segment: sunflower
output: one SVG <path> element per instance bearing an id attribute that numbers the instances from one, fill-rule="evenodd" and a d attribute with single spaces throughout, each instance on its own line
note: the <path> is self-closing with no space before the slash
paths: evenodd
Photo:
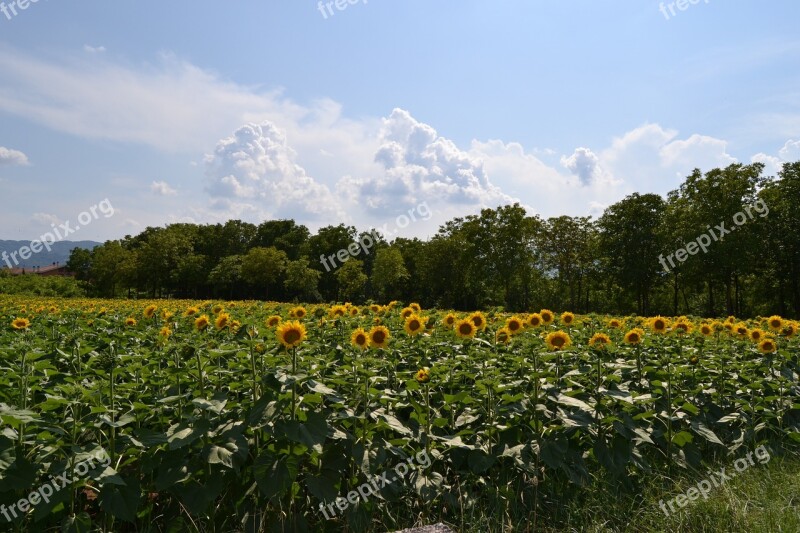
<path id="1" fill-rule="evenodd" d="M 24 330 L 30 327 L 30 321 L 25 318 L 17 318 L 12 321 L 11 325 L 13 329 L 18 330 Z"/>
<path id="2" fill-rule="evenodd" d="M 415 313 L 420 313 L 421 311 L 421 306 L 417 303 L 410 303 L 408 307 L 414 310 Z"/>
<path id="3" fill-rule="evenodd" d="M 452 328 L 455 324 L 458 319 L 456 315 L 453 313 L 449 313 L 444 317 L 443 321 L 445 325 L 449 328 Z"/>
<path id="4" fill-rule="evenodd" d="M 550 349 L 556 351 L 560 350 L 565 349 L 571 345 L 571 339 L 569 335 L 565 332 L 561 331 L 556 331 L 548 334 L 545 340 L 546 343 Z"/>
<path id="5" fill-rule="evenodd" d="M 376 326 L 371 329 L 369 333 L 369 337 L 370 345 L 377 348 L 386 348 L 388 344 L 391 337 L 389 330 L 384 326 Z"/>
<path id="6" fill-rule="evenodd" d="M 429 383 L 430 379 L 430 369 L 426 367 L 419 370 L 418 371 L 415 376 L 416 381 L 420 383 L 425 384 Z"/>
<path id="7" fill-rule="evenodd" d="M 782 335 L 788 338 L 792 338 L 796 335 L 798 328 L 797 322 L 786 322 L 782 331 Z"/>
<path id="8" fill-rule="evenodd" d="M 186 317 L 190 317 L 196 315 L 199 311 L 200 310 L 196 307 L 188 307 L 184 312 L 184 316 Z"/>
<path id="9" fill-rule="evenodd" d="M 639 328 L 635 328 L 625 333 L 624 340 L 627 344 L 636 345 L 641 343 L 644 337 L 644 331 Z"/>
<path id="10" fill-rule="evenodd" d="M 485 315 L 481 311 L 476 311 L 468 317 L 479 331 L 485 330 L 487 324 L 487 320 Z"/>
<path id="11" fill-rule="evenodd" d="M 303 319 L 307 314 L 305 307 L 299 306 L 290 310 L 290 316 L 299 319 Z"/>
<path id="12" fill-rule="evenodd" d="M 516 335 L 522 332 L 524 325 L 524 321 L 520 317 L 516 316 L 512 316 L 506 320 L 506 324 L 505 326 L 512 335 Z"/>
<path id="13" fill-rule="evenodd" d="M 731 324 L 735 324 L 737 319 L 736 318 L 735 316 L 731 315 L 727 317 L 726 322 Z"/>
<path id="14" fill-rule="evenodd" d="M 659 316 L 650 319 L 650 326 L 653 331 L 660 334 L 664 334 L 670 326 L 669 322 L 666 318 Z"/>
<path id="15" fill-rule="evenodd" d="M 538 313 L 533 313 L 527 317 L 527 325 L 530 327 L 540 327 L 543 323 L 542 316 Z"/>
<path id="16" fill-rule="evenodd" d="M 202 331 L 206 329 L 210 323 L 209 319 L 207 315 L 203 315 L 195 319 L 194 323 L 195 327 L 198 331 Z"/>
<path id="17" fill-rule="evenodd" d="M 469 318 L 465 318 L 457 322 L 454 327 L 454 331 L 457 336 L 463 339 L 473 338 L 477 332 L 477 328 L 473 322 Z"/>
<path id="18" fill-rule="evenodd" d="M 563 312 L 560 318 L 563 325 L 570 326 L 573 324 L 575 317 L 573 313 L 569 312 Z"/>
<path id="19" fill-rule="evenodd" d="M 416 314 L 412 314 L 405 319 L 404 329 L 408 335 L 416 335 L 421 333 L 424 329 L 426 320 Z"/>
<path id="20" fill-rule="evenodd" d="M 351 335 L 351 343 L 355 346 L 363 350 L 367 349 L 369 346 L 369 336 L 366 331 L 361 328 L 357 328 Z"/>
<path id="21" fill-rule="evenodd" d="M 298 321 L 294 321 L 290 322 L 284 322 L 277 329 L 276 334 L 279 341 L 285 348 L 293 348 L 299 346 L 306 338 L 306 328 Z"/>
<path id="22" fill-rule="evenodd" d="M 278 326 L 282 321 L 282 317 L 278 315 L 271 315 L 265 322 L 266 326 L 270 328 L 272 328 Z"/>
<path id="23" fill-rule="evenodd" d="M 775 332 L 780 332 L 783 327 L 783 319 L 777 315 L 773 315 L 767 319 L 767 322 L 769 329 Z"/>
<path id="24" fill-rule="evenodd" d="M 415 310 L 413 308 L 409 307 L 405 307 L 401 312 L 401 318 L 406 319 L 415 314 Z"/>
<path id="25" fill-rule="evenodd" d="M 376 304 L 371 304 L 370 307 L 369 306 L 371 312 L 376 313 L 380 312 L 381 308 L 380 305 Z"/>
<path id="26" fill-rule="evenodd" d="M 215 320 L 215 325 L 216 329 L 220 330 L 226 328 L 230 323 L 230 315 L 227 313 L 219 313 Z"/>
<path id="27" fill-rule="evenodd" d="M 712 336 L 714 333 L 714 326 L 711 324 L 704 323 L 706 324 L 701 324 L 699 330 L 702 335 L 706 337 Z"/>
<path id="28" fill-rule="evenodd" d="M 766 338 L 759 343 L 758 348 L 760 352 L 766 354 L 773 353 L 777 351 L 777 344 L 772 339 Z"/>
<path id="29" fill-rule="evenodd" d="M 611 345 L 611 340 L 609 336 L 603 333 L 595 333 L 588 342 L 590 347 L 600 349 L 604 349 Z"/>
<path id="30" fill-rule="evenodd" d="M 332 318 L 343 317 L 347 312 L 347 307 L 342 305 L 335 305 L 330 308 L 329 314 Z"/>
<path id="31" fill-rule="evenodd" d="M 678 334 L 688 334 L 692 332 L 693 328 L 692 323 L 684 319 L 680 319 L 673 324 L 673 330 Z"/>
<path id="32" fill-rule="evenodd" d="M 360 311 L 358 307 L 354 306 L 352 307 L 351 307 L 349 311 L 351 316 L 355 317 L 356 315 L 357 317 Z"/>
<path id="33" fill-rule="evenodd" d="M 504 327 L 497 330 L 495 337 L 496 343 L 501 344 L 508 344 L 511 340 L 512 335 L 509 330 L 505 327 Z"/>
<path id="34" fill-rule="evenodd" d="M 155 305 L 149 305 L 144 309 L 143 314 L 146 318 L 151 319 L 155 314 L 157 310 L 157 306 Z"/>
<path id="35" fill-rule="evenodd" d="M 757 343 L 764 339 L 766 335 L 766 332 L 759 328 L 757 328 L 750 331 L 749 334 L 751 340 Z"/>
<path id="36" fill-rule="evenodd" d="M 212 308 L 212 313 L 216 315 L 220 314 L 224 309 L 224 308 L 222 305 L 218 304 Z"/>
<path id="37" fill-rule="evenodd" d="M 174 315 L 175 314 L 166 310 L 162 310 L 161 317 L 164 322 L 168 321 L 172 319 Z"/>
<path id="38" fill-rule="evenodd" d="M 125 321 L 125 325 L 131 327 L 135 326 L 137 325 L 137 321 L 132 317 L 128 317 Z"/>
<path id="39" fill-rule="evenodd" d="M 542 309 L 539 313 L 542 319 L 542 323 L 546 326 L 548 326 L 553 323 L 555 316 L 552 311 L 546 309 Z"/>
<path id="40" fill-rule="evenodd" d="M 621 329 L 623 326 L 623 322 L 619 319 L 613 318 L 607 321 L 607 327 L 610 329 Z"/>
<path id="41" fill-rule="evenodd" d="M 733 330 L 736 335 L 740 338 L 744 339 L 749 337 L 749 331 L 745 323 L 741 322 L 733 326 Z"/>
<path id="42" fill-rule="evenodd" d="M 169 327 L 163 326 L 159 332 L 159 336 L 166 340 L 167 339 L 171 336 L 173 332 L 172 331 Z"/>

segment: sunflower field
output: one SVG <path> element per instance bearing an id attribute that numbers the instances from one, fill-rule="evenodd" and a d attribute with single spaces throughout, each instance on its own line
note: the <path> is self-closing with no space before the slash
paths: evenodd
<path id="1" fill-rule="evenodd" d="M 791 448 L 800 440 L 797 323 L 777 316 L 749 320 L 684 317 L 613 317 L 548 311 L 514 314 L 499 311 L 464 313 L 422 309 L 417 304 L 302 306 L 269 302 L 66 300 L 0 296 L 0 505 L 0 529 L 19 531 L 386 531 L 423 523 L 446 522 L 468 532 L 472 516 L 490 511 L 499 523 L 522 524 L 535 531 L 562 496 L 601 481 L 632 492 L 648 476 L 691 470 L 763 444 Z M 383 486 L 375 495 L 336 506 L 357 487 L 425 451 L 431 462 L 411 465 L 408 475 Z M 111 463 L 70 479 L 45 502 L 29 497 L 46 481 L 72 472 L 77 461 L 101 449 Z"/>

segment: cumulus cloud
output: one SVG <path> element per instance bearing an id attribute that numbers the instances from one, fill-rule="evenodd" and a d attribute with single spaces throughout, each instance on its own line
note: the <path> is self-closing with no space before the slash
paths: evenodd
<path id="1" fill-rule="evenodd" d="M 106 51 L 106 49 L 104 46 L 100 46 L 96 47 L 86 44 L 84 46 L 84 50 L 88 53 L 93 54 L 102 53 Z"/>
<path id="2" fill-rule="evenodd" d="M 325 185 L 319 183 L 305 172 L 304 168 L 296 163 L 296 152 L 289 146 L 285 133 L 269 121 L 258 124 L 250 123 L 239 128 L 232 136 L 219 141 L 213 154 L 206 155 L 206 174 L 209 181 L 207 190 L 214 199 L 211 208 L 249 217 L 258 216 L 276 218 L 292 218 L 304 220 L 337 219 L 344 220 L 345 216 L 337 199 Z"/>
<path id="3" fill-rule="evenodd" d="M 780 157 L 773 156 L 763 153 L 757 153 L 751 157 L 751 163 L 762 163 L 765 165 L 764 174 L 768 176 L 776 176 L 782 169 L 784 162 Z"/>
<path id="4" fill-rule="evenodd" d="M 177 191 L 173 188 L 165 181 L 153 181 L 150 187 L 151 191 L 155 194 L 161 196 L 171 196 L 177 194 Z"/>
<path id="5" fill-rule="evenodd" d="M 31 217 L 33 222 L 40 224 L 52 225 L 53 224 L 59 224 L 60 220 L 57 216 L 49 213 L 37 212 Z"/>
<path id="6" fill-rule="evenodd" d="M 782 160 L 786 162 L 791 162 L 800 161 L 800 141 L 789 140 L 779 151 L 779 155 Z"/>
<path id="7" fill-rule="evenodd" d="M 23 166 L 29 164 L 28 158 L 23 152 L 16 150 L 7 148 L 0 146 L 0 165 L 19 165 Z"/>
<path id="8" fill-rule="evenodd" d="M 582 184 L 587 185 L 594 181 L 599 176 L 600 172 L 599 164 L 600 162 L 599 157 L 588 148 L 578 147 L 570 157 L 562 156 L 561 161 L 562 166 L 563 166 L 579 178 Z"/>
<path id="9" fill-rule="evenodd" d="M 346 178 L 340 185 L 340 190 L 350 187 L 357 191 L 356 196 L 366 208 L 374 212 L 396 213 L 423 202 L 454 204 L 466 207 L 491 207 L 516 201 L 490 182 L 482 161 L 471 154 L 458 148 L 454 142 L 439 135 L 433 127 L 418 121 L 407 111 L 396 108 L 383 122 L 379 135 L 379 146 L 373 159 L 383 168 L 380 175 L 364 179 Z"/>

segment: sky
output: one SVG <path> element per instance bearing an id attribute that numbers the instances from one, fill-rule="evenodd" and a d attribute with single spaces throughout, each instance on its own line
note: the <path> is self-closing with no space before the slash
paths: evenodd
<path id="1" fill-rule="evenodd" d="M 605 208 L 634 192 L 667 194 L 696 168 L 707 170 L 737 162 L 764 162 L 766 175 L 775 175 L 785 161 L 800 161 L 800 5 L 797 1 L 691 0 L 664 2 L 645 0 L 338 0 L 235 0 L 107 1 L 3 0 L 0 15 L 0 239 L 31 240 L 57 227 L 71 240 L 112 240 L 176 222 L 217 223 L 237 219 L 253 222 L 290 217 L 314 230 L 332 224 L 385 228 L 393 235 L 429 237 L 447 220 L 515 202 L 541 216 L 600 216 Z"/>

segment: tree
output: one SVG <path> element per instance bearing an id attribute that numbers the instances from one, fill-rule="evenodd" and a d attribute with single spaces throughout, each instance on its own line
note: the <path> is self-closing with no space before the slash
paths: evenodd
<path id="1" fill-rule="evenodd" d="M 222 259 L 211 271 L 208 279 L 209 283 L 218 289 L 227 291 L 231 298 L 233 297 L 233 291 L 235 286 L 241 283 L 242 279 L 242 273 L 243 257 L 240 255 L 234 255 Z"/>
<path id="2" fill-rule="evenodd" d="M 409 274 L 405 266 L 402 254 L 399 249 L 392 247 L 380 249 L 376 251 L 371 279 L 372 287 L 379 299 L 386 301 L 401 298 L 402 285 L 409 279 Z"/>
<path id="3" fill-rule="evenodd" d="M 321 298 L 318 288 L 320 278 L 322 274 L 317 270 L 310 268 L 307 258 L 301 258 L 301 259 L 289 262 L 286 269 L 284 285 L 288 292 L 306 301 L 319 301 Z"/>
<path id="4" fill-rule="evenodd" d="M 269 289 L 278 282 L 286 269 L 288 263 L 288 259 L 286 253 L 273 247 L 266 248 L 258 247 L 250 250 L 243 258 L 241 271 L 242 279 L 246 282 L 264 291 L 264 296 L 268 298 Z"/>
<path id="5" fill-rule="evenodd" d="M 365 294 L 365 286 L 369 278 L 363 271 L 363 262 L 355 259 L 350 259 L 336 272 L 335 276 L 339 286 L 338 296 L 340 300 L 357 301 Z"/>

